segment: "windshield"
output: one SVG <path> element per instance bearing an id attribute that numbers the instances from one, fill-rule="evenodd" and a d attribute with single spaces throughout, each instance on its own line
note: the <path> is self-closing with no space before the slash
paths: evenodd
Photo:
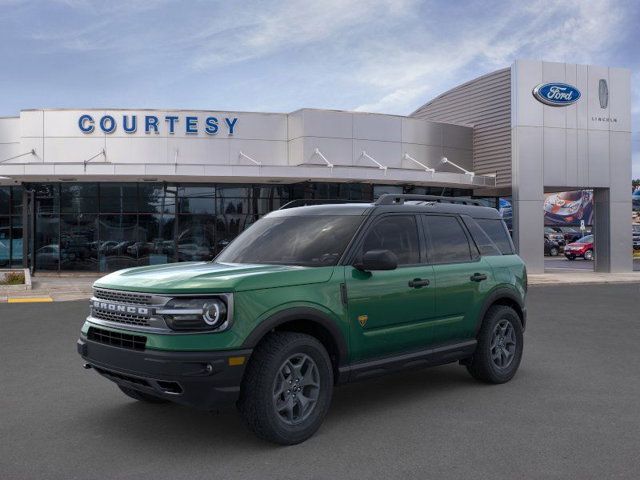
<path id="1" fill-rule="evenodd" d="M 246 230 L 224 249 L 214 261 L 221 263 L 264 264 L 275 264 L 309 266 L 333 266 L 337 263 L 364 217 L 360 216 L 338 216 L 310 215 L 308 216 L 280 216 L 263 218 Z"/>
<path id="2" fill-rule="evenodd" d="M 593 241 L 593 235 L 587 235 L 577 240 L 575 243 L 592 243 Z"/>

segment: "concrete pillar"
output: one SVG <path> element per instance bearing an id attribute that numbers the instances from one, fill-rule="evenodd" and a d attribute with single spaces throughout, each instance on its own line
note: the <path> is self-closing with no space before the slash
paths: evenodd
<path id="1" fill-rule="evenodd" d="M 610 272 L 617 273 L 633 271 L 632 244 L 631 217 L 632 213 L 631 198 L 627 194 L 627 199 L 616 201 L 611 200 L 610 190 L 605 188 L 596 188 L 594 192 L 594 206 L 595 216 L 593 230 L 595 238 L 595 272 Z"/>
<path id="2" fill-rule="evenodd" d="M 525 262 L 529 273 L 544 273 L 544 202 L 541 198 L 540 200 L 514 200 L 512 204 L 514 220 L 513 221 L 514 243 L 517 251 L 520 256 Z"/>
<path id="3" fill-rule="evenodd" d="M 529 273 L 544 273 L 544 198 L 542 154 L 543 136 L 542 127 L 524 127 L 512 128 L 512 196 L 514 244 L 518 253 L 525 262 Z"/>

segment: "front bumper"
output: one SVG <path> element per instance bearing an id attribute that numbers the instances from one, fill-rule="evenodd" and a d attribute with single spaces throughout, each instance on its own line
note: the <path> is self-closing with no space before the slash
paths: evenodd
<path id="1" fill-rule="evenodd" d="M 152 350 L 134 350 L 107 345 L 90 340 L 83 336 L 77 341 L 77 350 L 86 363 L 100 374 L 120 385 L 153 395 L 184 405 L 206 410 L 210 410 L 233 403 L 238 399 L 242 377 L 251 352 L 250 349 L 227 351 L 199 352 L 176 352 Z M 238 357 L 243 357 L 244 361 L 239 365 Z M 230 356 L 235 361 L 229 362 Z"/>

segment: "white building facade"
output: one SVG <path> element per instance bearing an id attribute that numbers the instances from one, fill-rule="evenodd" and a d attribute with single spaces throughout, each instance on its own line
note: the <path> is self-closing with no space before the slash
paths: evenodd
<path id="1" fill-rule="evenodd" d="M 517 60 L 511 67 L 476 79 L 441 95 L 409 116 L 303 109 L 288 114 L 208 111 L 93 109 L 69 110 L 23 110 L 18 117 L 0 119 L 0 264 L 27 265 L 35 269 L 108 271 L 125 266 L 210 258 L 241 230 L 261 215 L 291 200 L 346 200 L 369 201 L 383 192 L 405 192 L 486 197 L 486 203 L 497 207 L 497 196 L 512 196 L 514 209 L 514 238 L 531 271 L 542 271 L 542 205 L 544 192 L 593 187 L 596 199 L 597 269 L 603 271 L 631 270 L 630 199 L 631 156 L 630 147 L 630 75 L 629 70 Z M 546 104 L 532 94 L 535 88 L 546 83 L 570 85 L 580 98 L 561 106 Z"/>

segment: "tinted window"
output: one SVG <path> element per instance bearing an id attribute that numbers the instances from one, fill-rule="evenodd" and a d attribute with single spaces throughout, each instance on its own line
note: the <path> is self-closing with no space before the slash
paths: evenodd
<path id="1" fill-rule="evenodd" d="M 466 235 L 460 223 L 456 217 L 442 216 L 423 216 L 427 236 L 429 240 L 429 261 L 432 263 L 453 263 L 471 261 L 471 255 L 470 246 Z"/>
<path id="2" fill-rule="evenodd" d="M 480 252 L 481 255 L 486 256 L 492 256 L 502 255 L 501 251 L 492 240 L 476 222 L 472 217 L 462 216 L 463 220 Z"/>
<path id="3" fill-rule="evenodd" d="M 397 256 L 399 265 L 415 264 L 420 263 L 419 252 L 419 245 L 416 222 L 414 216 L 387 216 L 377 222 L 372 229 L 367 232 L 363 245 L 362 252 L 381 249 L 391 251 Z"/>
<path id="4" fill-rule="evenodd" d="M 514 254 L 512 242 L 502 220 L 497 219 L 493 220 L 491 219 L 475 219 L 478 224 L 487 234 L 504 255 Z"/>
<path id="5" fill-rule="evenodd" d="M 335 216 L 315 215 L 306 216 L 266 217 L 255 223 L 238 237 L 216 258 L 216 262 L 227 263 L 276 264 L 310 266 L 326 266 L 335 265 L 338 261 L 362 220 L 362 216 Z"/>

